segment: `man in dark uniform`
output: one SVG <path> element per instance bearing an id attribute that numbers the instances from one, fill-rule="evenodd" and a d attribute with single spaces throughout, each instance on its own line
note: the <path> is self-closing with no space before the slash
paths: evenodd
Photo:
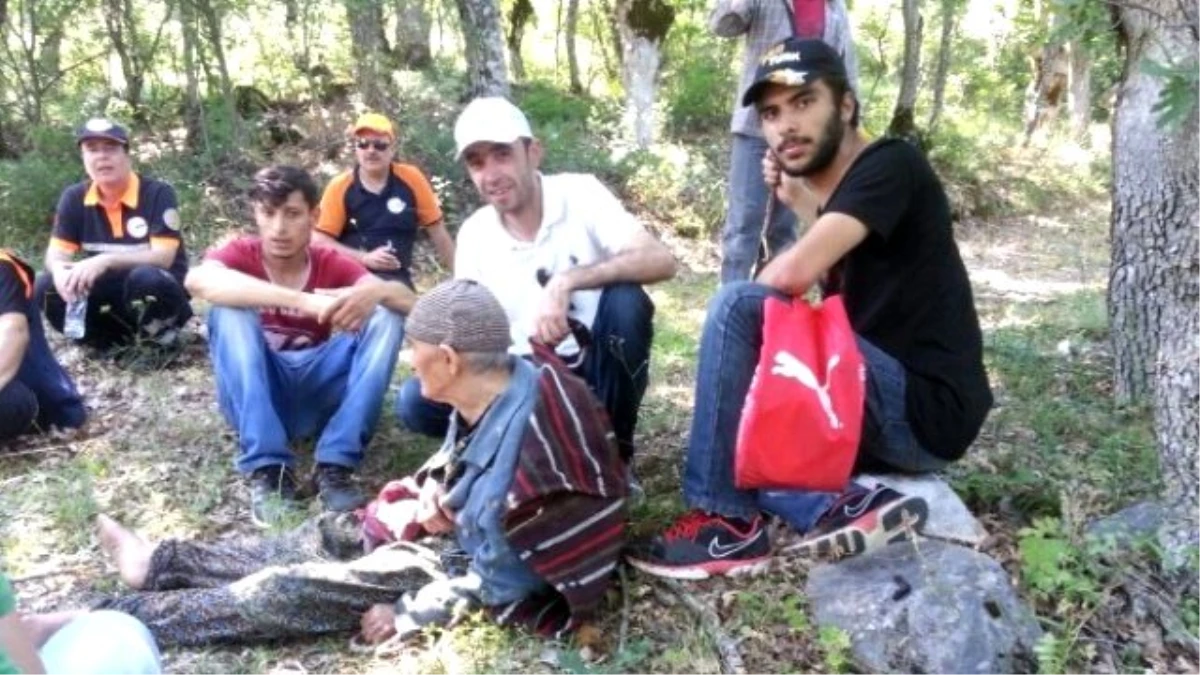
<path id="1" fill-rule="evenodd" d="M 316 226 L 314 244 L 332 246 L 356 259 L 375 274 L 385 279 L 400 281 L 412 288 L 411 270 L 413 246 L 418 232 L 423 231 L 429 236 L 443 265 L 451 269 L 454 257 L 454 242 L 445 227 L 437 198 L 424 174 L 415 166 L 394 161 L 395 135 L 391 122 L 381 114 L 368 113 L 361 116 L 350 130 L 356 161 L 355 167 L 336 176 L 326 188 L 321 201 L 319 222 Z"/>
<path id="2" fill-rule="evenodd" d="M 173 343 L 180 327 L 193 315 L 182 281 L 188 264 L 181 236 L 177 197 L 170 184 L 142 176 L 132 171 L 127 130 L 109 120 L 98 118 L 89 120 L 75 135 L 89 179 L 67 188 L 59 199 L 51 240 L 46 252 L 45 271 L 36 282 L 36 302 L 54 328 L 62 333 L 68 307 L 86 302 L 83 336 L 73 335 L 82 343 L 101 348 L 129 344 L 144 338 L 164 345 Z"/>
<path id="3" fill-rule="evenodd" d="M 10 252 L 0 250 L 0 442 L 33 430 L 46 430 L 52 427 L 77 427 L 83 425 L 86 415 L 82 401 L 71 379 L 55 359 L 45 339 L 40 317 L 33 302 L 33 270 Z"/>

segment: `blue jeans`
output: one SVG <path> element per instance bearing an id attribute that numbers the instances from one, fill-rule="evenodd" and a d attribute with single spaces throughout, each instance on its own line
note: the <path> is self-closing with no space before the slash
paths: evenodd
<path id="1" fill-rule="evenodd" d="M 240 451 L 236 468 L 243 473 L 276 464 L 294 465 L 290 442 L 319 434 L 315 454 L 315 461 L 356 469 L 376 426 L 386 390 L 390 381 L 404 330 L 404 317 L 378 306 L 358 334 L 339 333 L 320 345 L 308 349 L 276 352 L 268 347 L 257 310 L 213 306 L 209 316 L 209 338 L 220 407 L 225 418 L 238 431 Z"/>
<path id="2" fill-rule="evenodd" d="M 641 402 L 648 384 L 649 359 L 653 336 L 654 303 L 639 284 L 621 283 L 605 287 L 601 295 L 596 317 L 591 330 L 593 343 L 582 362 L 572 372 L 584 379 L 608 412 L 623 460 L 629 461 L 634 451 L 633 440 Z M 419 379 L 413 377 L 403 382 L 396 400 L 396 414 L 408 430 L 440 438 L 446 434 L 452 407 L 425 398 L 421 395 Z"/>
<path id="3" fill-rule="evenodd" d="M 150 675 L 162 672 L 159 651 L 154 639 L 145 625 L 131 615 L 109 610 L 99 610 L 87 613 L 69 622 L 50 637 L 38 653 L 48 673 L 65 673 L 95 675 L 121 674 Z"/>
<path id="4" fill-rule="evenodd" d="M 683 487 L 685 501 L 689 508 L 701 509 L 731 517 L 751 519 L 763 508 L 784 516 L 796 529 L 807 530 L 835 499 L 835 494 L 800 491 L 762 491 L 737 489 L 734 482 L 734 457 L 738 424 L 762 346 L 763 307 L 767 296 L 786 297 L 762 284 L 737 282 L 724 285 L 710 302 L 701 340 L 692 426 L 688 446 Z M 863 434 L 859 455 L 903 471 L 928 471 L 943 467 L 947 463 L 924 450 L 914 438 L 905 413 L 905 373 L 902 364 L 861 338 L 857 341 L 868 371 Z"/>
<path id="5" fill-rule="evenodd" d="M 30 302 L 26 307 L 29 339 L 27 348 L 16 376 L 0 389 L 0 441 L 35 429 L 46 430 L 53 426 L 71 428 L 82 426 L 86 418 L 86 411 L 81 398 L 72 380 L 55 358 L 47 342 L 41 318 L 34 303 Z"/>
<path id="6" fill-rule="evenodd" d="M 735 133 L 733 136 L 728 184 L 728 210 L 722 234 L 722 256 L 721 283 L 748 279 L 754 265 L 758 259 L 767 201 L 770 196 L 762 174 L 762 160 L 768 148 L 766 141 L 759 137 Z M 778 253 L 796 240 L 796 216 L 788 207 L 776 201 L 766 233 L 771 254 Z"/>

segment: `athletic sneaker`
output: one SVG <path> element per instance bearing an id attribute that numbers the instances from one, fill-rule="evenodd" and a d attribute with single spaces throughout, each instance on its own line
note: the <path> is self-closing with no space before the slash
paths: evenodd
<path id="1" fill-rule="evenodd" d="M 714 575 L 736 575 L 765 569 L 770 557 L 769 537 L 761 517 L 757 516 L 750 522 L 727 518 L 697 509 L 686 513 L 660 535 L 633 544 L 625 558 L 636 568 L 653 575 L 681 579 L 704 579 Z"/>
<path id="2" fill-rule="evenodd" d="M 253 523 L 261 527 L 269 527 L 279 521 L 290 511 L 297 510 L 299 505 L 296 483 L 290 469 L 283 464 L 266 466 L 253 471 L 249 479 L 251 494 L 251 515 Z"/>
<path id="3" fill-rule="evenodd" d="M 783 550 L 803 557 L 830 560 L 857 555 L 900 541 L 921 530 L 928 517 L 928 506 L 924 498 L 908 496 L 882 485 L 869 490 L 855 485 L 838 499 L 820 518 L 803 540 Z"/>

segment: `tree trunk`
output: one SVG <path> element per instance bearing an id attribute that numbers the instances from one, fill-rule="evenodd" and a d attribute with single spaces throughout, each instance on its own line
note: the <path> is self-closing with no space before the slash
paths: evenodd
<path id="1" fill-rule="evenodd" d="M 431 20 L 425 4 L 424 0 L 396 0 L 395 4 L 397 21 L 394 33 L 393 48 L 399 64 L 406 68 L 416 70 L 427 68 L 432 62 L 430 43 Z"/>
<path id="2" fill-rule="evenodd" d="M 206 148 L 203 124 L 203 109 L 199 94 L 199 76 L 197 60 L 199 41 L 194 8 L 191 0 L 180 0 L 180 19 L 182 39 L 182 58 L 186 84 L 183 114 L 186 132 L 185 145 L 191 152 L 198 152 Z"/>
<path id="3" fill-rule="evenodd" d="M 455 0 L 462 28 L 470 96 L 510 96 L 510 84 L 504 54 L 503 36 L 497 0 Z"/>
<path id="4" fill-rule="evenodd" d="M 1167 0 L 1143 0 L 1143 4 L 1112 3 L 1124 52 L 1124 67 L 1113 124 L 1113 152 L 1112 261 L 1109 288 L 1109 309 L 1115 365 L 1115 394 L 1121 403 L 1152 396 L 1156 433 L 1168 512 L 1159 536 L 1170 560 L 1177 562 L 1197 545 L 1200 534 L 1197 492 L 1198 412 L 1200 389 L 1197 302 L 1199 297 L 1200 251 L 1198 244 L 1200 171 L 1197 166 L 1198 118 L 1195 105 L 1177 128 L 1162 128 L 1153 107 L 1157 103 L 1165 81 L 1142 68 L 1147 59 L 1195 69 L 1200 26 L 1185 4 Z"/>
<path id="5" fill-rule="evenodd" d="M 567 5 L 566 32 L 566 47 L 568 63 L 570 91 L 575 94 L 582 94 L 584 89 L 581 80 L 576 48 L 576 42 L 578 30 L 579 12 L 579 0 L 568 0 Z"/>
<path id="6" fill-rule="evenodd" d="M 240 147 L 242 136 L 241 120 L 236 105 L 236 98 L 223 44 L 223 35 L 222 18 L 218 13 L 211 0 L 195 0 L 195 8 L 207 31 L 208 45 L 217 62 L 219 87 L 225 107 L 234 147 Z M 203 62 L 207 71 L 207 62 Z M 212 77 L 206 72 L 206 76 Z"/>
<path id="7" fill-rule="evenodd" d="M 951 58 L 952 41 L 956 26 L 959 3 L 955 0 L 943 0 L 941 10 L 941 32 L 934 78 L 932 107 L 927 125 L 928 133 L 933 134 L 937 127 L 944 104 L 944 96 Z"/>
<path id="8" fill-rule="evenodd" d="M 1092 60 L 1083 42 L 1075 39 L 1069 46 L 1070 68 L 1069 99 L 1070 104 L 1072 137 L 1079 143 L 1087 145 L 1091 118 L 1091 72 Z"/>
<path id="9" fill-rule="evenodd" d="M 1071 65 L 1066 46 L 1060 43 L 1048 43 L 1043 47 L 1039 56 L 1035 58 L 1035 75 L 1026 98 L 1026 115 L 1025 144 L 1028 145 L 1035 133 L 1046 126 L 1056 117 L 1061 105 L 1065 102 L 1069 86 Z"/>
<path id="10" fill-rule="evenodd" d="M 355 78 L 364 103 L 369 109 L 380 111 L 386 110 L 387 104 L 384 94 L 384 85 L 386 81 L 384 62 L 388 47 L 382 40 L 383 13 L 379 0 L 345 0 L 344 5 L 351 36 L 351 51 L 354 62 Z"/>
<path id="11" fill-rule="evenodd" d="M 654 108 L 661 62 L 661 46 L 674 21 L 675 11 L 665 0 L 618 0 L 617 10 L 622 42 L 624 46 L 623 74 L 626 102 L 624 118 L 626 130 L 638 148 L 646 149 L 653 143 L 657 127 Z"/>
<path id="12" fill-rule="evenodd" d="M 507 44 L 512 68 L 513 78 L 517 81 L 525 81 L 526 73 L 521 48 L 525 31 L 530 19 L 534 17 L 534 8 L 530 0 L 514 0 L 509 22 L 509 31 L 507 35 Z"/>
<path id="13" fill-rule="evenodd" d="M 920 52 L 922 37 L 922 22 L 918 0 L 902 0 L 902 11 L 905 30 L 904 57 L 902 69 L 901 84 L 892 118 L 888 130 L 889 135 L 916 141 L 918 136 L 915 121 L 915 104 L 920 82 Z"/>

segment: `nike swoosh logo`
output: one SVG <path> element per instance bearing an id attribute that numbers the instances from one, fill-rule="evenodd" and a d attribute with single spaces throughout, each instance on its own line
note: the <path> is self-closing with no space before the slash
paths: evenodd
<path id="1" fill-rule="evenodd" d="M 739 542 L 729 545 L 724 545 L 720 544 L 718 539 L 714 538 L 710 543 L 708 550 L 709 554 L 715 558 L 722 558 L 727 557 L 747 548 L 758 540 L 766 530 L 760 530 L 756 536 L 750 539 Z"/>

